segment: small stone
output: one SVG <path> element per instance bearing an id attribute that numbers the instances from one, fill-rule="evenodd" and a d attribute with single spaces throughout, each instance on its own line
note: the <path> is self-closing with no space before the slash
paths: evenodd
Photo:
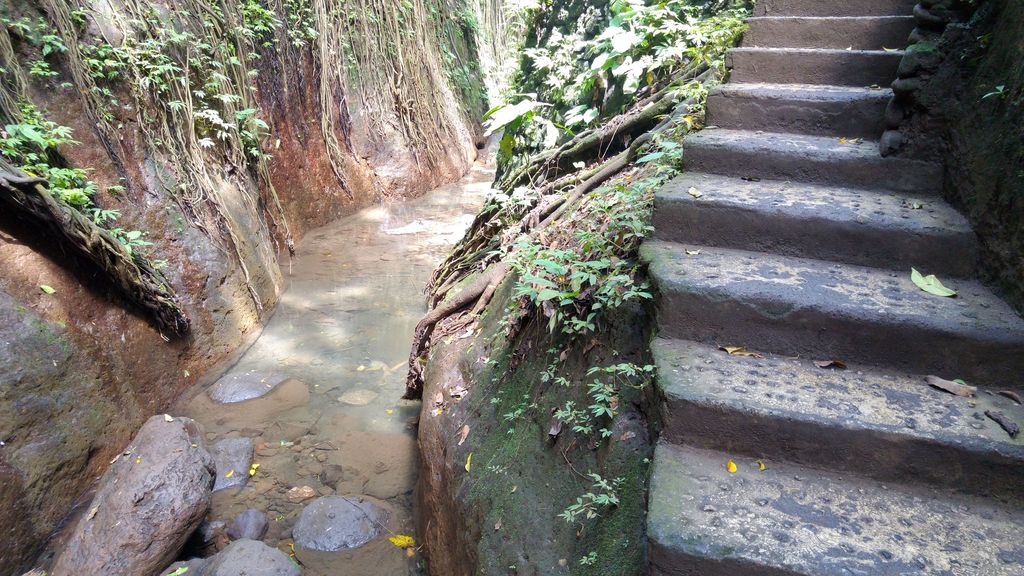
<path id="1" fill-rule="evenodd" d="M 268 528 L 268 522 L 265 514 L 257 509 L 249 508 L 237 516 L 228 531 L 228 535 L 234 540 L 246 539 L 255 540 L 260 540 L 265 534 Z"/>
<path id="2" fill-rule="evenodd" d="M 309 486 L 303 486 L 301 487 L 294 487 L 287 491 L 286 497 L 291 502 L 296 503 L 300 503 L 304 501 L 317 496 L 316 490 Z"/>
<path id="3" fill-rule="evenodd" d="M 228 488 L 243 486 L 249 478 L 248 472 L 253 458 L 253 444 L 250 438 L 231 438 L 222 440 L 211 446 L 210 451 L 216 464 L 217 474 L 214 488 L 214 492 Z"/>

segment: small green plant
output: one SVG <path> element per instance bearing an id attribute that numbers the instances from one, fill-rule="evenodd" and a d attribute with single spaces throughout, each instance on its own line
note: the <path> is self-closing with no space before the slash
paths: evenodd
<path id="1" fill-rule="evenodd" d="M 591 472 L 587 474 L 593 483 L 590 491 L 576 498 L 576 502 L 568 506 L 559 516 L 568 523 L 577 523 L 585 519 L 587 520 L 597 518 L 604 509 L 613 508 L 619 504 L 619 499 L 616 492 L 624 479 L 606 480 L 598 474 Z"/>

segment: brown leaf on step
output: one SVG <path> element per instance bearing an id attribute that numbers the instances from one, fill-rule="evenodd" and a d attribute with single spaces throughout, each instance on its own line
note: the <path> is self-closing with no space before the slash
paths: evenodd
<path id="1" fill-rule="evenodd" d="M 434 401 L 435 406 L 442 406 L 444 403 L 444 397 L 443 392 L 439 391 L 435 394 Z"/>
<path id="2" fill-rule="evenodd" d="M 1008 433 L 1011 438 L 1016 438 L 1020 432 L 1020 428 L 1018 424 L 1007 417 L 1001 412 L 997 411 L 986 410 L 985 415 L 997 423 Z"/>
<path id="3" fill-rule="evenodd" d="M 560 433 L 562 429 L 563 423 L 561 420 L 556 417 L 552 417 L 549 427 L 549 431 L 548 433 L 551 438 L 556 438 Z"/>
<path id="4" fill-rule="evenodd" d="M 727 346 L 723 346 L 718 349 L 726 352 L 730 355 L 746 357 L 763 358 L 763 355 L 753 352 L 747 351 L 745 347 Z"/>
<path id="5" fill-rule="evenodd" d="M 996 393 L 1000 395 L 1010 399 L 1019 405 L 1024 404 L 1021 397 L 1017 392 L 1009 390 L 1003 390 Z"/>
<path id="6" fill-rule="evenodd" d="M 461 446 L 464 443 L 470 433 L 470 429 L 469 425 L 464 425 L 460 431 L 460 438 L 457 445 Z"/>
<path id="7" fill-rule="evenodd" d="M 688 190 L 688 194 L 695 198 L 699 198 L 703 196 L 703 194 L 700 190 L 695 187 L 690 187 Z"/>
<path id="8" fill-rule="evenodd" d="M 560 353 L 559 357 L 559 361 L 564 363 L 567 357 L 568 350 L 564 350 Z"/>
<path id="9" fill-rule="evenodd" d="M 977 390 L 975 387 L 970 386 L 953 381 L 946 380 L 932 375 L 926 376 L 926 382 L 931 386 L 940 390 L 962 397 L 969 397 L 974 395 Z"/>
<path id="10" fill-rule="evenodd" d="M 496 522 L 494 526 L 494 530 L 497 531 L 501 529 L 502 525 L 502 520 L 499 518 Z"/>
<path id="11" fill-rule="evenodd" d="M 826 360 L 822 361 L 815 361 L 814 364 L 819 368 L 844 370 L 848 367 L 843 361 L 837 360 Z"/>
<path id="12" fill-rule="evenodd" d="M 635 432 L 631 431 L 625 431 L 620 438 L 620 441 L 626 441 L 631 439 L 635 437 L 636 436 Z"/>

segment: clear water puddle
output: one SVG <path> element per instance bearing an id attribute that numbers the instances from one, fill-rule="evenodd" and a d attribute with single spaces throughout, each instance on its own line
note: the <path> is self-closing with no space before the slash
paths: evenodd
<path id="1" fill-rule="evenodd" d="M 413 329 L 425 310 L 423 286 L 450 246 L 460 238 L 488 193 L 494 172 L 479 165 L 461 182 L 434 190 L 420 199 L 367 209 L 308 234 L 300 244 L 289 276 L 290 285 L 261 336 L 231 369 L 208 390 L 196 390 L 176 413 L 194 418 L 205 427 L 208 447 L 226 438 L 252 438 L 257 472 L 241 487 L 216 491 L 209 520 L 228 523 L 248 507 L 266 512 L 270 525 L 263 542 L 292 553 L 292 528 L 304 508 L 317 496 L 363 496 L 389 510 L 385 535 L 365 545 L 344 552 L 318 553 L 296 551 L 307 575 L 416 574 L 418 561 L 388 541 L 389 534 L 414 534 L 411 509 L 416 470 L 414 419 L 418 416 L 418 403 L 398 400 L 404 391 L 407 358 Z M 270 391 L 261 397 L 227 405 L 214 401 L 209 394 L 228 381 L 244 389 L 262 386 Z M 248 470 L 233 470 L 233 475 L 248 475 Z"/>

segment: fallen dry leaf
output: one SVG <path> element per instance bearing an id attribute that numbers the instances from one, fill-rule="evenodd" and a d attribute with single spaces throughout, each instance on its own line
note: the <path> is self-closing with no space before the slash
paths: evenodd
<path id="1" fill-rule="evenodd" d="M 838 360 L 826 360 L 824 361 L 815 361 L 814 364 L 820 368 L 845 370 L 847 368 L 846 364 L 842 361 Z"/>
<path id="2" fill-rule="evenodd" d="M 958 396 L 965 397 L 973 396 L 976 392 L 977 388 L 959 382 L 946 380 L 932 375 L 926 376 L 926 382 L 931 386 L 938 389 Z"/>
<path id="3" fill-rule="evenodd" d="M 500 519 L 498 519 L 494 526 L 494 530 L 496 531 L 501 529 L 502 525 L 502 520 Z"/>
<path id="4" fill-rule="evenodd" d="M 442 406 L 444 403 L 444 397 L 442 392 L 438 391 L 435 395 L 434 400 L 434 405 L 437 406 Z"/>
<path id="5" fill-rule="evenodd" d="M 701 250 L 694 250 L 686 249 L 685 252 L 687 255 L 696 256 L 694 255 L 699 255 L 701 252 Z"/>
<path id="6" fill-rule="evenodd" d="M 164 420 L 167 422 L 173 422 L 174 420 L 175 419 L 168 414 L 164 414 Z"/>
<path id="7" fill-rule="evenodd" d="M 550 422 L 548 435 L 552 438 L 556 438 L 560 433 L 562 429 L 563 424 L 562 420 L 561 420 L 556 417 L 552 417 Z"/>
<path id="8" fill-rule="evenodd" d="M 758 358 L 762 358 L 764 357 L 760 354 L 748 351 L 744 347 L 728 346 L 723 346 L 718 349 L 726 352 L 731 355 L 737 356 Z"/>
<path id="9" fill-rule="evenodd" d="M 726 468 L 728 472 L 732 474 L 737 472 L 737 466 L 733 460 L 729 460 L 726 465 Z"/>
<path id="10" fill-rule="evenodd" d="M 461 446 L 464 443 L 470 433 L 470 429 L 469 425 L 464 425 L 460 431 L 460 438 L 457 445 Z"/>
<path id="11" fill-rule="evenodd" d="M 472 453 L 469 453 L 465 464 L 465 469 L 467 473 L 470 472 L 471 466 L 472 457 Z"/>
<path id="12" fill-rule="evenodd" d="M 1020 405 L 1024 404 L 1021 397 L 1017 392 L 1009 390 L 997 391 L 997 394 L 1013 400 L 1016 404 Z"/>
<path id="13" fill-rule="evenodd" d="M 758 460 L 757 462 L 759 470 L 760 471 L 764 471 L 766 470 L 766 466 L 763 460 Z"/>
<path id="14" fill-rule="evenodd" d="M 415 546 L 415 541 L 413 537 L 405 535 L 395 535 L 388 538 L 390 542 L 397 547 L 402 548 L 409 548 Z"/>
<path id="15" fill-rule="evenodd" d="M 703 194 L 700 190 L 695 187 L 690 187 L 688 191 L 688 194 L 695 198 L 699 198 L 703 196 Z"/>
<path id="16" fill-rule="evenodd" d="M 636 436 L 635 432 L 631 431 L 625 431 L 620 438 L 620 441 L 626 441 L 636 437 Z"/>

